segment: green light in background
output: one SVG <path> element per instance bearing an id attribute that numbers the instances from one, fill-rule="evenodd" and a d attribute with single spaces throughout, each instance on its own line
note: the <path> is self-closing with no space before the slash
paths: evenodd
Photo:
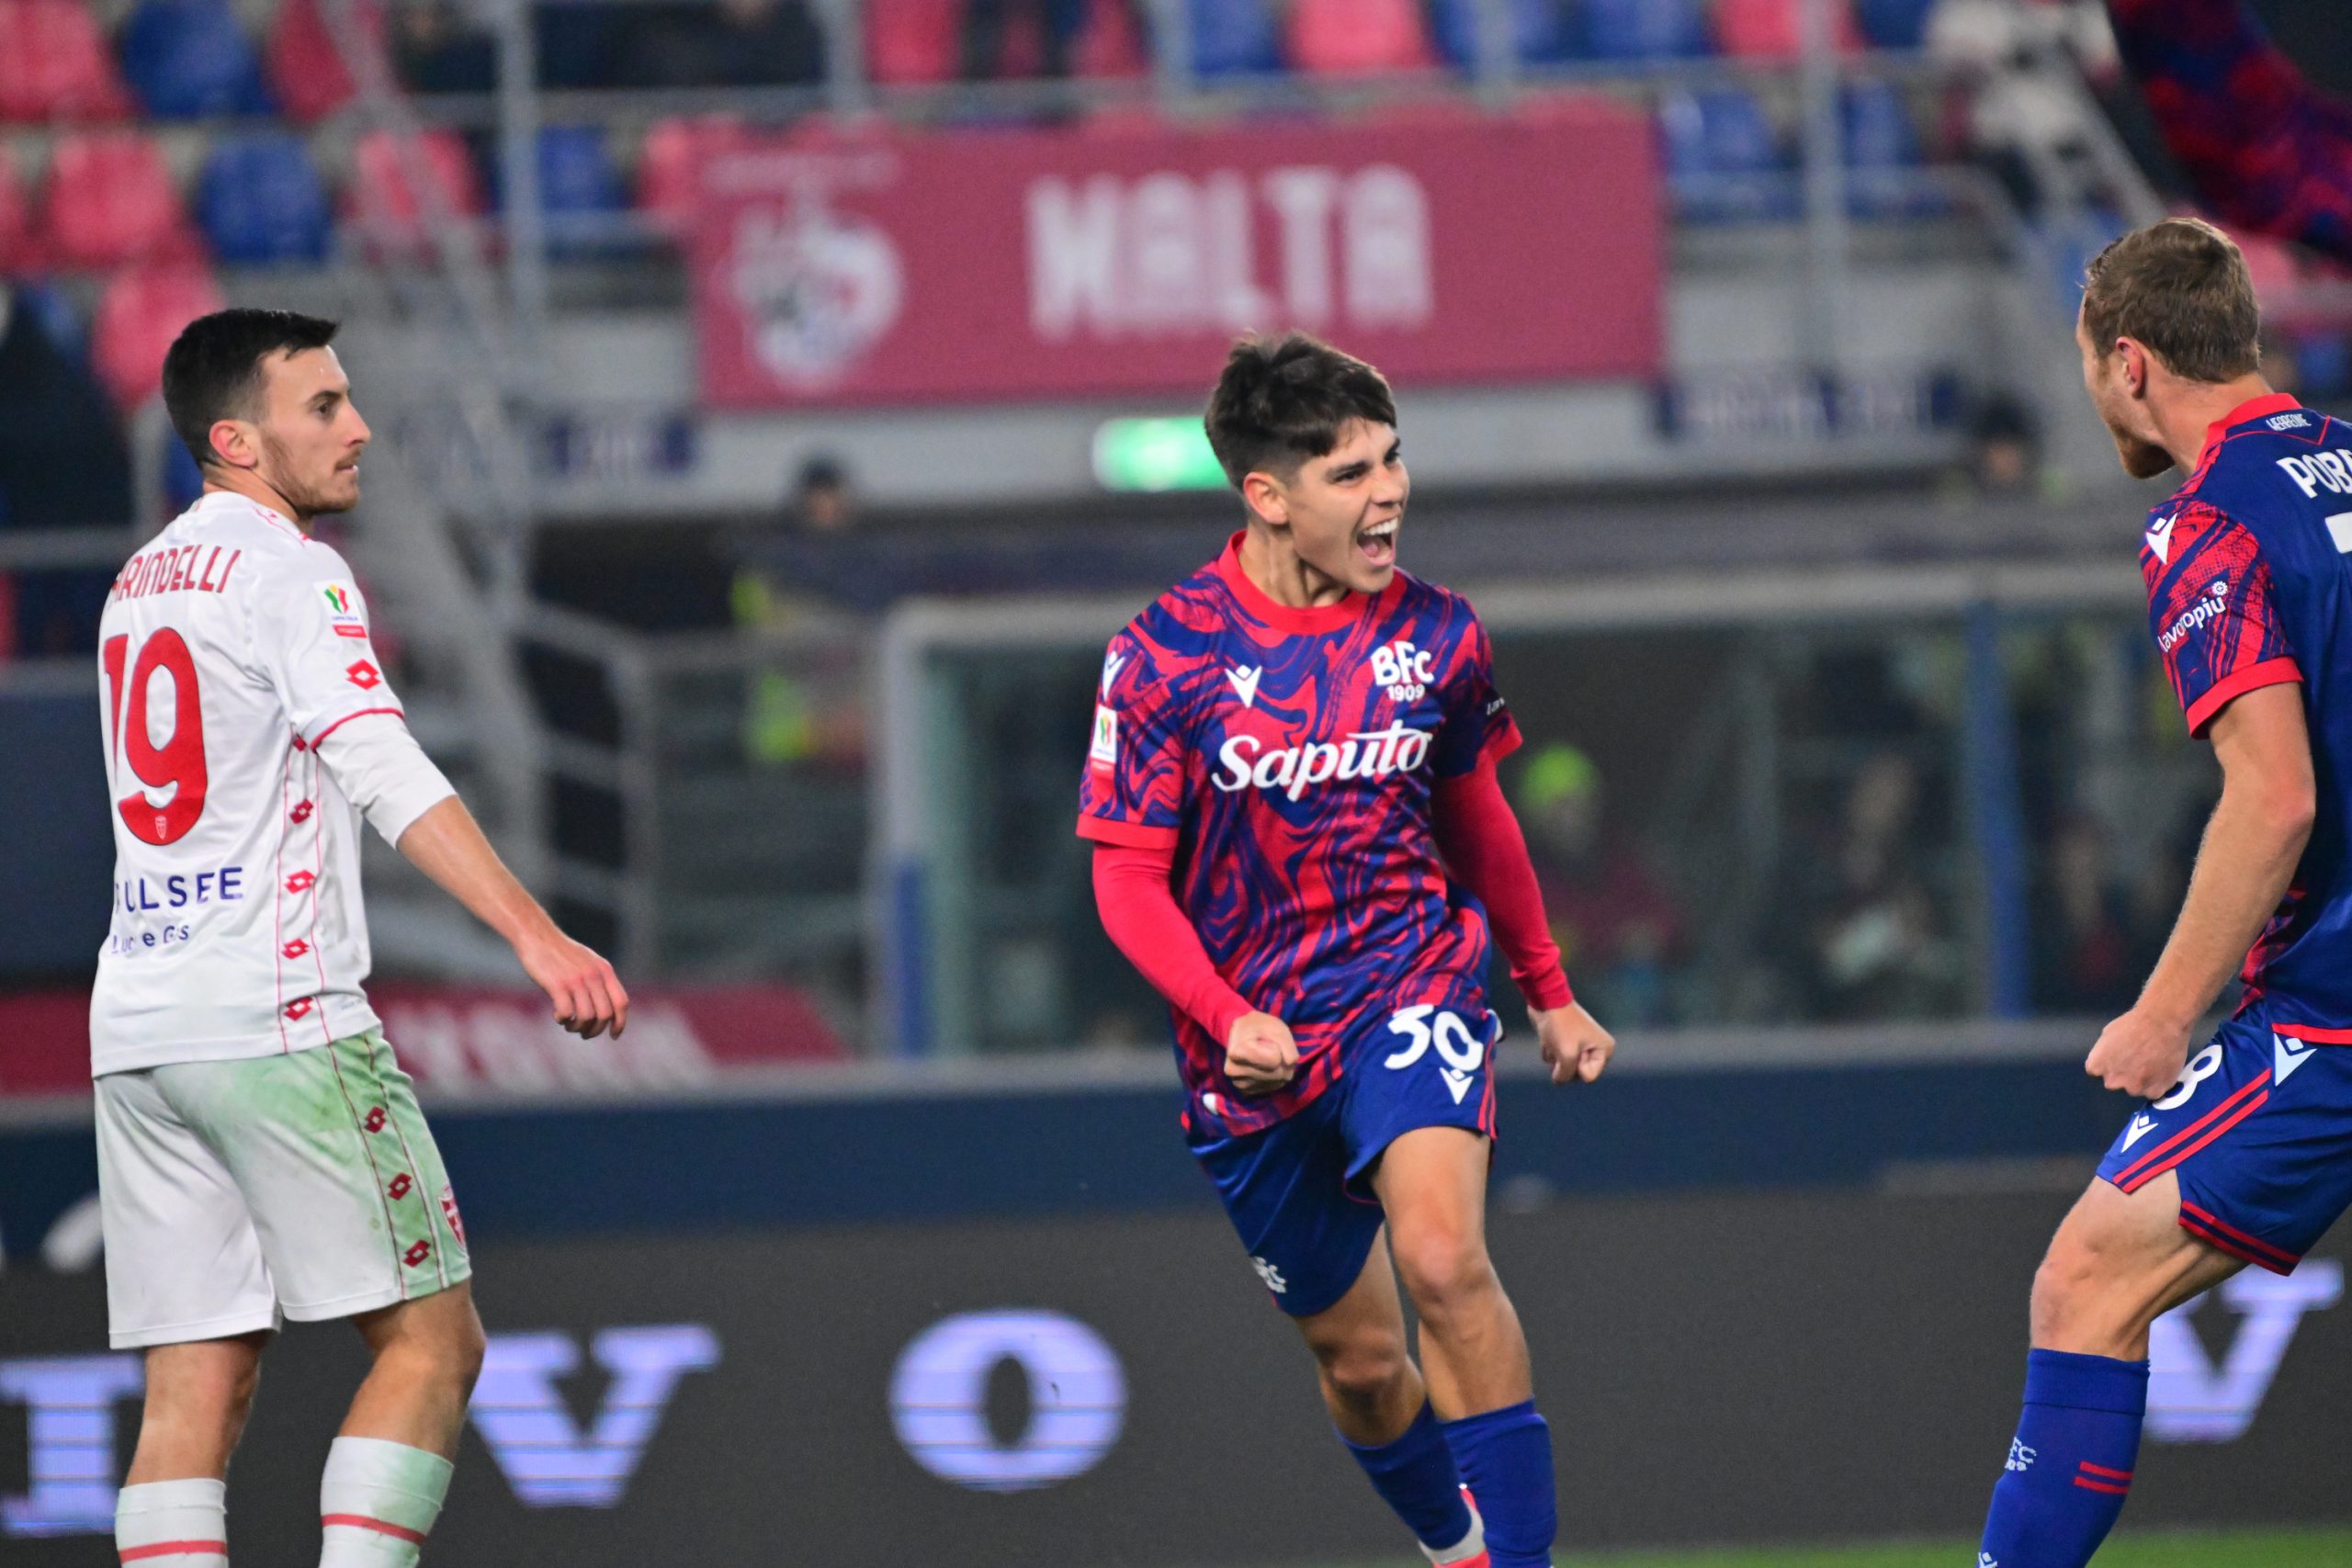
<path id="1" fill-rule="evenodd" d="M 1113 491 L 1159 491 L 1221 489 L 1227 483 L 1198 418 L 1123 418 L 1107 421 L 1097 429 L 1092 445 L 1092 467 L 1098 483 Z"/>

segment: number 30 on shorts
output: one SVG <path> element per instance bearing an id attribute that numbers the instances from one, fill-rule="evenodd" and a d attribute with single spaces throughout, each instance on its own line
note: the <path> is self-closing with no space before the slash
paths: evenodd
<path id="1" fill-rule="evenodd" d="M 1410 1067 L 1434 1048 L 1440 1059 L 1441 1069 L 1457 1102 L 1462 1099 L 1473 1076 L 1485 1062 L 1486 1045 L 1458 1014 L 1424 1004 L 1402 1009 L 1393 1015 L 1388 1025 L 1390 1032 L 1408 1037 L 1409 1044 L 1385 1058 L 1384 1066 L 1395 1071 Z"/>

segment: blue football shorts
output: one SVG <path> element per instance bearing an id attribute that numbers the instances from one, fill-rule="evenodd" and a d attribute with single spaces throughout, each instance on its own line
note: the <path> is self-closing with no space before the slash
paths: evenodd
<path id="1" fill-rule="evenodd" d="M 1369 1177 L 1387 1146 L 1403 1134 L 1428 1126 L 1458 1126 L 1490 1139 L 1495 1135 L 1494 1049 L 1503 1034 L 1499 1018 L 1474 995 L 1468 1005 L 1368 1010 L 1341 1039 L 1340 1075 L 1323 1093 L 1281 1122 L 1246 1134 L 1195 1136 L 1193 1145 L 1275 1304 L 1295 1318 L 1313 1315 L 1335 1304 L 1359 1279 L 1385 1218 Z"/>
<path id="2" fill-rule="evenodd" d="M 2192 1055 L 2177 1085 L 2133 1116 L 2098 1167 L 2098 1175 L 2128 1194 L 2170 1170 L 2180 1186 L 2180 1225 L 2216 1248 L 2279 1274 L 2288 1274 L 2352 1202 L 2352 1044 L 2314 1043 L 2304 1034 L 2341 1032 L 2270 1021 L 2267 1008 L 2258 1005 L 2224 1025 L 2213 1041 Z"/>

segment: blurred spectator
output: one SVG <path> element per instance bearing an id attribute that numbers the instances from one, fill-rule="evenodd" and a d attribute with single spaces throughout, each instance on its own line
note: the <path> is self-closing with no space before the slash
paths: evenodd
<path id="1" fill-rule="evenodd" d="M 857 511 L 845 470 L 837 459 L 822 454 L 810 457 L 797 472 L 783 517 L 790 537 L 738 548 L 757 557 L 737 567 L 730 598 L 738 627 L 775 637 L 843 629 L 854 599 L 828 590 L 856 576 L 855 562 L 844 558 Z M 854 658 L 845 667 L 837 657 L 820 654 L 814 665 L 793 658 L 748 673 L 742 740 L 747 760 L 768 766 L 818 761 L 845 766 L 862 765 L 865 750 L 865 718 Z"/>
<path id="2" fill-rule="evenodd" d="M 1086 0 L 967 0 L 961 28 L 961 74 L 969 81 L 1034 73 L 1059 79 L 1070 75 L 1074 47 L 1085 19 Z"/>
<path id="3" fill-rule="evenodd" d="M 415 93 L 485 93 L 494 90 L 498 80 L 495 41 L 485 32 L 466 23 L 451 0 L 404 0 L 393 15 L 391 50 L 395 72 L 403 86 Z"/>
<path id="4" fill-rule="evenodd" d="M 1870 757 L 1854 774 L 1838 818 L 1823 841 L 1804 846 L 1781 881 L 1791 892 L 1791 909 L 1775 915 L 1804 944 L 1798 956 L 1813 1016 L 1847 1021 L 1944 1016 L 1958 1011 L 1962 1000 L 1963 960 L 1918 872 L 1926 852 L 1918 828 L 1921 784 L 1916 765 L 1900 751 L 1883 750 Z"/>
<path id="5" fill-rule="evenodd" d="M 779 86 L 815 85 L 825 79 L 825 38 L 805 0 L 717 0 L 713 5 L 656 6 L 638 21 L 623 55 L 628 85 L 661 87 Z"/>
<path id="6" fill-rule="evenodd" d="M 1949 488 L 1956 499 L 2030 499 L 2043 493 L 2047 487 L 2039 423 L 2030 410 L 2018 399 L 2006 392 L 1994 392 L 1980 400 L 1968 417 L 1964 467 Z"/>
<path id="7" fill-rule="evenodd" d="M 2031 923 L 2035 965 L 2032 998 L 2038 1011 L 2111 1015 L 2131 1007 L 2152 959 L 2144 940 L 2132 930 L 2132 903 L 2114 874 L 2109 839 L 2103 823 L 2088 814 L 2072 813 L 2061 820 L 2043 852 Z"/>
<path id="8" fill-rule="evenodd" d="M 1660 1023 L 1668 1018 L 1667 965 L 1678 941 L 1680 922 L 1663 884 L 1629 838 L 1608 823 L 1601 774 L 1585 752 L 1557 742 L 1534 750 L 1517 771 L 1517 809 L 1526 832 L 1550 919 L 1573 984 L 1590 1008 L 1613 1028 Z"/>

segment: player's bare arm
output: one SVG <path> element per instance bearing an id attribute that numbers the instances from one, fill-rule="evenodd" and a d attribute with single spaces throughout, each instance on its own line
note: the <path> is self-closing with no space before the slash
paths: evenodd
<path id="1" fill-rule="evenodd" d="M 453 795 L 425 812 L 400 838 L 398 847 L 403 855 L 511 945 L 526 974 L 550 998 L 558 1023 L 584 1039 L 594 1039 L 609 1028 L 617 1038 L 628 1021 L 628 997 L 609 963 L 594 951 L 567 936 L 503 863 L 463 803 Z"/>
<path id="2" fill-rule="evenodd" d="M 2179 1078 L 2196 1026 L 2234 974 L 2244 955 L 2280 905 L 2310 835 L 2317 803 L 2311 751 L 2300 683 L 2263 687 L 2238 697 L 2213 721 L 2210 735 L 2225 776 L 2222 794 L 2208 826 L 2181 916 L 2137 1005 L 2105 1029 L 2086 1062 L 2086 1070 L 2109 1087 L 2144 1099 L 2158 1096 Z"/>

